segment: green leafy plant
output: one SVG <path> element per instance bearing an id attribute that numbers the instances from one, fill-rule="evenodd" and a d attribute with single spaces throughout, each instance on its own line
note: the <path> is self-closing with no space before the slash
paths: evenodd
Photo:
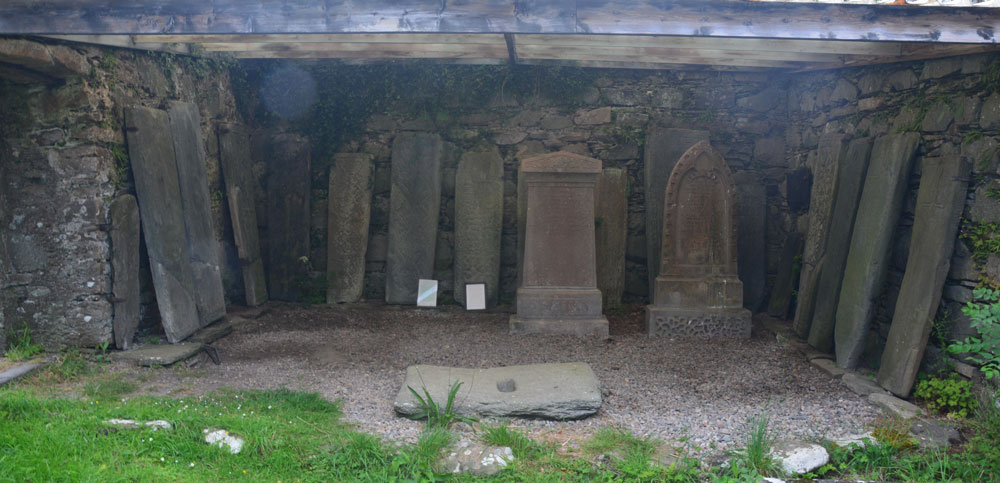
<path id="1" fill-rule="evenodd" d="M 930 378 L 919 381 L 914 395 L 918 398 L 925 400 L 929 410 L 945 414 L 949 417 L 966 418 L 971 414 L 976 405 L 976 401 L 972 394 L 972 382 L 963 379 L 955 373 L 947 378 Z"/>
<path id="2" fill-rule="evenodd" d="M 966 241 L 972 254 L 974 261 L 978 264 L 982 264 L 988 259 L 989 255 L 1000 253 L 1000 224 L 996 223 L 973 222 L 970 220 L 964 220 L 960 229 L 959 238 Z"/>
<path id="3" fill-rule="evenodd" d="M 105 363 L 112 362 L 108 353 L 110 342 L 106 341 L 98 345 L 95 349 L 94 360 L 101 363 Z"/>
<path id="4" fill-rule="evenodd" d="M 772 451 L 776 442 L 776 435 L 770 426 L 770 419 L 765 410 L 749 418 L 746 424 L 748 431 L 744 439 L 744 448 L 733 451 L 730 466 L 730 471 L 734 477 L 770 476 L 779 474 L 781 470 L 779 464 L 772 455 Z"/>
<path id="5" fill-rule="evenodd" d="M 26 325 L 19 331 L 11 331 L 9 338 L 11 342 L 5 354 L 6 357 L 13 361 L 19 361 L 27 359 L 41 353 L 43 350 L 42 346 L 37 344 L 32 341 L 30 328 Z"/>
<path id="6" fill-rule="evenodd" d="M 969 337 L 948 347 L 949 351 L 955 354 L 968 353 L 966 359 L 980 365 L 980 369 L 989 380 L 1000 376 L 1000 320 L 1000 304 L 998 300 L 1000 296 L 1000 291 L 991 288 L 979 287 L 973 291 L 974 300 L 969 302 L 961 310 L 971 319 L 971 324 L 978 332 L 979 337 Z"/>
<path id="7" fill-rule="evenodd" d="M 445 405 L 443 408 L 432 397 L 426 387 L 421 388 L 424 394 L 422 397 L 412 386 L 407 386 L 412 395 L 417 399 L 419 411 L 412 416 L 413 419 L 427 419 L 427 428 L 442 428 L 446 429 L 452 424 L 457 422 L 474 423 L 475 419 L 459 415 L 453 411 L 454 401 L 463 382 L 456 380 L 450 387 Z"/>

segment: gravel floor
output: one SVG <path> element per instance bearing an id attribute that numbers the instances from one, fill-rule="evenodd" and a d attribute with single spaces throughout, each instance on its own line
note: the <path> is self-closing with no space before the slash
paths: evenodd
<path id="1" fill-rule="evenodd" d="M 422 424 L 394 416 L 393 401 L 409 364 L 431 364 L 465 367 L 490 367 L 533 363 L 582 361 L 590 364 L 600 380 L 604 397 L 603 408 L 594 416 L 581 421 L 557 422 L 516 419 L 511 424 L 528 429 L 534 436 L 574 446 L 596 428 L 606 425 L 623 425 L 635 433 L 693 446 L 695 454 L 712 446 L 721 451 L 741 441 L 743 422 L 765 408 L 782 438 L 841 437 L 862 432 L 879 412 L 862 398 L 810 365 L 797 351 L 778 342 L 756 323 L 750 341 L 710 342 L 647 338 L 642 331 L 643 313 L 640 308 L 610 318 L 612 339 L 603 341 L 544 336 L 512 336 L 507 333 L 508 313 L 465 313 L 455 307 L 430 310 L 369 305 L 303 307 L 279 303 L 258 318 L 236 324 L 235 333 L 217 342 L 222 365 L 205 364 L 192 371 L 162 370 L 143 383 L 149 392 L 167 394 L 204 393 L 223 386 L 239 388 L 272 388 L 281 387 L 318 392 L 330 399 L 342 399 L 345 416 L 360 429 L 396 441 L 416 441 Z"/>

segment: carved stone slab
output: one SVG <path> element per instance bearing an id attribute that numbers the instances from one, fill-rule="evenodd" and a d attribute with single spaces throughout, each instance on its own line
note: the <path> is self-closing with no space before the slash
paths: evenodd
<path id="1" fill-rule="evenodd" d="M 499 295 L 500 260 L 503 209 L 503 160 L 496 150 L 482 152 L 472 152 L 464 154 L 459 162 L 456 177 L 455 208 L 455 224 L 454 299 L 465 305 L 465 283 L 486 283 L 486 307 L 496 306 Z"/>
<path id="2" fill-rule="evenodd" d="M 767 313 L 784 321 L 788 315 L 791 303 L 791 298 L 796 279 L 796 258 L 802 253 L 803 237 L 801 233 L 796 231 L 789 233 L 782 248 L 780 263 L 773 287 L 771 291 Z"/>
<path id="3" fill-rule="evenodd" d="M 607 309 L 620 307 L 625 283 L 625 259 L 627 228 L 627 203 L 628 180 L 626 171 L 618 168 L 605 168 L 597 178 L 595 193 L 596 253 L 597 285 L 602 294 L 602 304 Z"/>
<path id="4" fill-rule="evenodd" d="M 359 153 L 340 153 L 334 156 L 334 163 L 329 172 L 327 270 L 327 303 L 357 302 L 362 297 L 364 285 L 365 261 L 368 239 L 373 181 L 373 163 L 370 155 Z"/>
<path id="5" fill-rule="evenodd" d="M 310 148 L 306 139 L 294 134 L 279 134 L 272 139 L 271 154 L 268 160 L 267 192 L 268 290 L 271 300 L 297 301 L 302 295 L 296 284 L 307 276 L 302 258 L 308 259 L 309 251 L 310 199 Z"/>
<path id="6" fill-rule="evenodd" d="M 199 317 L 195 300 L 193 278 L 188 250 L 177 171 L 167 112 L 143 107 L 127 107 L 125 111 L 128 148 L 134 176 L 144 234 L 156 298 L 162 322 L 168 341 L 174 343 L 181 341 L 200 327 Z"/>
<path id="7" fill-rule="evenodd" d="M 720 154 L 705 140 L 694 145 L 683 155 L 674 168 L 666 187 L 661 256 L 661 272 L 655 282 L 651 305 L 647 306 L 647 328 L 650 335 L 745 337 L 750 335 L 750 312 L 742 307 L 743 288 L 738 276 L 736 219 L 733 198 L 735 188 L 729 168 Z M 672 334 L 664 334 L 667 329 L 678 330 Z"/>
<path id="8" fill-rule="evenodd" d="M 246 304 L 252 308 L 268 301 L 267 287 L 261 255 L 257 217 L 254 199 L 254 182 L 252 176 L 249 135 L 243 127 L 231 124 L 219 127 L 219 145 L 221 163 L 232 225 L 242 276 Z"/>
<path id="9" fill-rule="evenodd" d="M 128 193 L 115 198 L 110 206 L 112 269 L 112 285 L 114 316 L 113 329 L 116 347 L 122 350 L 129 350 L 138 325 L 140 304 L 139 279 L 140 219 L 136 198 Z"/>

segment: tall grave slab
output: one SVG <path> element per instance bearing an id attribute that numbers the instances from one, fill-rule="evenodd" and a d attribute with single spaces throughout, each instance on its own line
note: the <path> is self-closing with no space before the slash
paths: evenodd
<path id="1" fill-rule="evenodd" d="M 334 162 L 329 173 L 327 251 L 327 303 L 357 302 L 361 298 L 364 286 L 365 258 L 368 241 L 373 180 L 373 165 L 371 155 L 362 153 L 339 153 L 334 156 Z"/>
<path id="2" fill-rule="evenodd" d="M 139 322 L 140 296 L 139 290 L 140 236 L 140 221 L 136 198 L 128 193 L 115 198 L 110 207 L 112 268 L 113 275 L 112 280 L 113 306 L 114 310 L 113 329 L 116 347 L 122 350 L 131 349 L 131 343 Z"/>
<path id="3" fill-rule="evenodd" d="M 795 259 L 801 254 L 803 245 L 803 235 L 797 231 L 789 233 L 782 248 L 780 263 L 770 295 L 767 313 L 772 316 L 785 320 L 789 313 L 792 295 L 798 272 L 798 264 Z"/>
<path id="4" fill-rule="evenodd" d="M 901 212 L 915 153 L 920 141 L 920 134 L 912 132 L 882 136 L 875 141 L 853 231 L 836 313 L 835 332 L 835 350 L 838 365 L 843 368 L 855 368 L 860 360 L 873 316 L 875 300 L 884 281 L 889 262 L 888 254 L 894 232 Z"/>
<path id="5" fill-rule="evenodd" d="M 157 304 L 168 341 L 172 343 L 179 342 L 200 328 L 199 317 L 195 300 L 193 276 L 189 259 L 177 170 L 174 158 L 174 146 L 170 134 L 168 115 L 165 111 L 142 107 L 127 107 L 125 117 L 129 155 L 134 175 L 140 214 Z"/>
<path id="6" fill-rule="evenodd" d="M 302 295 L 297 285 L 303 278 L 308 276 L 303 259 L 308 260 L 309 250 L 310 202 L 310 148 L 306 139 L 294 134 L 279 134 L 272 139 L 271 152 L 267 168 L 267 251 L 268 291 L 271 299 L 297 302 Z"/>
<path id="7" fill-rule="evenodd" d="M 454 299 L 465 305 L 465 283 L 485 283 L 487 308 L 497 305 L 499 294 L 500 257 L 503 208 L 503 160 L 495 149 L 490 151 L 465 153 L 460 159 L 456 173 L 455 216 Z"/>
<path id="8" fill-rule="evenodd" d="M 218 246 L 212 222 L 211 205 L 207 182 L 204 142 L 201 135 L 200 116 L 196 105 L 189 102 L 171 102 L 168 112 L 171 135 L 173 140 L 188 249 L 193 276 L 195 297 L 201 325 L 205 326 L 225 316 L 225 301 L 218 255 Z"/>
<path id="9" fill-rule="evenodd" d="M 261 254 L 256 209 L 254 201 L 254 183 L 252 176 L 249 135 L 243 127 L 235 124 L 227 124 L 219 127 L 219 144 L 220 158 L 235 243 L 241 270 L 246 305 L 252 307 L 265 303 L 268 299 L 266 282 Z"/>
<path id="10" fill-rule="evenodd" d="M 821 136 L 815 156 L 812 160 L 813 180 L 810 197 L 809 224 L 806 235 L 801 267 L 795 314 L 793 322 L 793 330 L 801 337 L 807 337 L 815 305 L 816 290 L 826 250 L 826 242 L 832 218 L 833 202 L 835 196 L 841 161 L 846 147 L 842 133 L 829 133 Z"/>
<path id="11" fill-rule="evenodd" d="M 620 306 L 625 284 L 625 259 L 627 228 L 627 198 L 628 182 L 627 173 L 619 168 L 605 168 L 597 178 L 595 192 L 595 214 L 597 287 L 602 293 L 602 303 L 605 308 L 616 308 Z"/>
<path id="12" fill-rule="evenodd" d="M 921 166 L 921 175 L 908 260 L 878 374 L 878 383 L 900 397 L 906 397 L 912 388 L 921 362 L 949 269 L 961 215 L 965 204 L 971 166 L 969 160 L 962 156 L 955 155 L 947 157 L 923 158 Z"/>
<path id="13" fill-rule="evenodd" d="M 672 128 L 651 128 L 647 134 L 643 161 L 645 169 L 644 183 L 647 255 L 648 281 L 651 294 L 655 284 L 655 280 L 660 271 L 663 225 L 664 192 L 672 170 L 682 155 L 696 143 L 709 140 L 709 131 Z"/>
<path id="14" fill-rule="evenodd" d="M 759 311 L 764 302 L 766 279 L 766 261 L 764 255 L 766 251 L 766 189 L 761 180 L 749 173 L 742 173 L 734 177 L 735 187 L 734 198 L 736 210 L 738 241 L 739 278 L 743 284 L 743 306 L 753 312 Z"/>
<path id="15" fill-rule="evenodd" d="M 750 337 L 751 313 L 743 307 L 743 288 L 738 276 L 738 261 L 734 185 L 730 171 L 722 156 L 705 140 L 688 149 L 674 168 L 665 191 L 661 272 L 655 282 L 652 305 L 647 306 L 647 329 L 650 336 L 667 336 L 745 338 Z"/>
<path id="16" fill-rule="evenodd" d="M 418 279 L 429 279 L 433 276 L 440 204 L 441 182 L 440 169 L 442 154 L 442 141 L 437 134 L 421 132 L 402 132 L 397 135 L 393 144 L 391 158 L 391 183 L 388 246 L 386 269 L 386 302 L 393 304 L 414 304 L 417 299 Z"/>
<path id="17" fill-rule="evenodd" d="M 597 287 L 595 254 L 594 189 L 597 175 L 601 172 L 601 160 L 566 152 L 556 152 L 523 160 L 520 168 L 527 190 L 527 211 L 523 279 L 516 292 L 517 312 L 510 320 L 511 333 L 520 334 L 534 333 L 608 337 L 608 323 L 601 311 L 601 294 Z"/>
<path id="18" fill-rule="evenodd" d="M 833 353 L 833 337 L 835 317 L 844 270 L 847 258 L 856 215 L 868 166 L 872 143 L 871 137 L 853 139 L 849 144 L 841 165 L 832 214 L 832 219 L 826 242 L 826 253 L 817 286 L 815 298 L 815 305 L 809 327 L 808 340 L 810 345 L 825 353 Z"/>

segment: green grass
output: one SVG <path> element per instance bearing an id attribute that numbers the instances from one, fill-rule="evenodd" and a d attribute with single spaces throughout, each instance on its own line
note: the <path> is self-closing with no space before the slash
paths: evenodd
<path id="1" fill-rule="evenodd" d="M 135 391 L 137 387 L 135 383 L 123 379 L 122 375 L 118 374 L 117 375 L 101 377 L 83 386 L 83 393 L 90 398 L 98 400 L 112 400 Z"/>
<path id="2" fill-rule="evenodd" d="M 765 410 L 747 420 L 747 432 L 744 438 L 744 445 L 742 449 L 733 452 L 727 476 L 735 478 L 778 476 L 782 473 L 781 467 L 771 453 L 776 442 L 776 436 L 771 427 L 769 416 Z"/>
<path id="3" fill-rule="evenodd" d="M 28 359 L 43 352 L 42 346 L 37 344 L 32 341 L 30 328 L 25 325 L 21 331 L 11 331 L 9 335 L 9 346 L 4 355 L 12 361 L 20 361 Z"/>
<path id="4" fill-rule="evenodd" d="M 494 426 L 487 426 L 483 428 L 481 438 L 486 443 L 495 446 L 505 446 L 510 447 L 516 460 L 538 460 L 546 456 L 550 456 L 555 451 L 551 448 L 548 448 L 540 443 L 528 437 L 524 432 L 510 428 L 506 422 L 502 422 Z"/>

